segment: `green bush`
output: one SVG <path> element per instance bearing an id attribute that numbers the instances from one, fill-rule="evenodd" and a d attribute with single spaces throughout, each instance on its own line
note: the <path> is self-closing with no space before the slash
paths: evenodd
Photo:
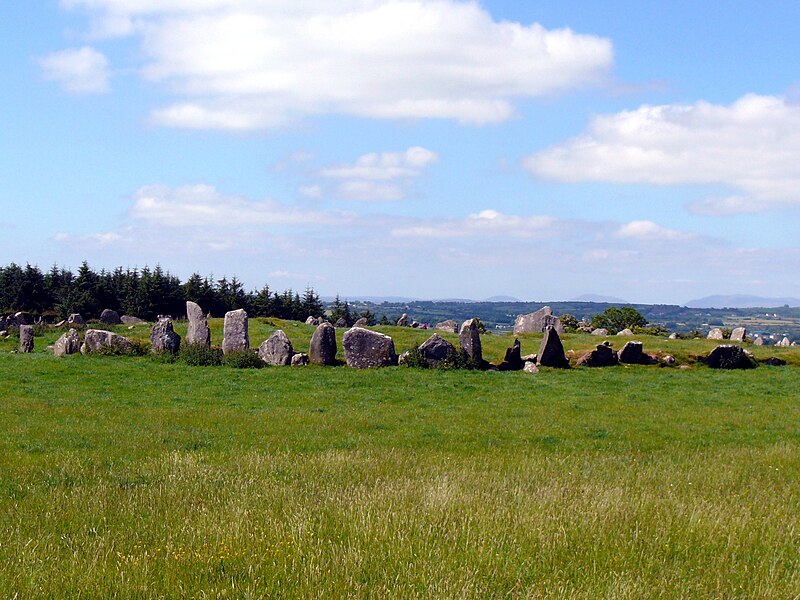
<path id="1" fill-rule="evenodd" d="M 262 368 L 266 366 L 266 364 L 258 355 L 254 350 L 244 350 L 246 351 L 233 352 L 224 356 L 222 363 L 229 367 L 242 369 L 247 368 Z"/>
<path id="2" fill-rule="evenodd" d="M 203 344 L 182 344 L 179 356 L 181 360 L 186 364 L 190 366 L 220 366 L 223 362 L 223 354 L 221 349 L 209 347 Z"/>
<path id="3" fill-rule="evenodd" d="M 415 346 L 405 353 L 405 358 L 402 366 L 410 368 L 429 368 L 429 365 L 422 355 L 418 347 Z"/>

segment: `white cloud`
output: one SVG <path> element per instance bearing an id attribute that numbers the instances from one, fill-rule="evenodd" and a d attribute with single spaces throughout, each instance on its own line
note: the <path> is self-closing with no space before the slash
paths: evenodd
<path id="1" fill-rule="evenodd" d="M 554 226 L 558 223 L 555 218 L 543 215 L 525 216 L 506 215 L 492 209 L 488 209 L 461 219 L 445 219 L 434 223 L 428 222 L 420 222 L 391 229 L 391 235 L 400 238 L 476 238 L 512 237 L 517 238 L 548 237 L 554 234 Z"/>
<path id="2" fill-rule="evenodd" d="M 594 181 L 621 183 L 649 183 L 658 185 L 713 184 L 731 187 L 742 192 L 726 198 L 705 200 L 694 204 L 691 210 L 707 214 L 729 214 L 762 210 L 772 207 L 800 204 L 800 106 L 772 96 L 746 95 L 729 106 L 715 105 L 704 102 L 687 105 L 643 106 L 638 109 L 594 118 L 584 135 L 525 158 L 524 165 L 536 176 L 565 182 Z"/>
<path id="3" fill-rule="evenodd" d="M 565 29 L 548 30 L 539 25 L 496 20 L 478 3 L 453 0 L 315 0 L 299 2 L 295 0 L 62 0 L 63 7 L 86 9 L 92 17 L 93 34 L 110 36 L 134 35 L 140 38 L 146 61 L 140 72 L 150 81 L 160 83 L 181 98 L 175 104 L 155 110 L 151 119 L 160 124 L 196 128 L 251 129 L 275 127 L 309 115 L 336 114 L 389 119 L 441 118 L 476 124 L 501 122 L 513 117 L 515 100 L 560 92 L 599 82 L 608 74 L 614 59 L 610 40 Z"/>
<path id="4" fill-rule="evenodd" d="M 686 240 L 692 237 L 689 233 L 663 227 L 651 221 L 645 220 L 638 220 L 621 225 L 616 231 L 615 236 L 619 238 L 625 238 L 643 241 L 673 241 Z"/>
<path id="5" fill-rule="evenodd" d="M 110 90 L 109 81 L 110 75 L 109 62 L 105 55 L 89 46 L 77 49 L 68 49 L 52 53 L 37 60 L 43 72 L 43 77 L 47 80 L 56 82 L 64 88 L 67 92 L 78 95 L 104 94 Z"/>

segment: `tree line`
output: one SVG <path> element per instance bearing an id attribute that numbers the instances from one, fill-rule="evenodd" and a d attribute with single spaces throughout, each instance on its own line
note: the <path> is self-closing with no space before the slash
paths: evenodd
<path id="1" fill-rule="evenodd" d="M 289 288 L 281 293 L 271 290 L 266 284 L 258 290 L 246 291 L 243 285 L 236 277 L 219 279 L 194 273 L 184 282 L 158 265 L 152 269 L 148 267 L 94 271 L 85 260 L 76 273 L 54 265 L 48 272 L 43 272 L 36 266 L 11 264 L 0 268 L 0 312 L 6 314 L 20 311 L 47 318 L 65 318 L 72 313 L 80 313 L 85 319 L 96 318 L 105 308 L 147 320 L 153 320 L 163 313 L 177 317 L 185 315 L 185 301 L 190 300 L 196 302 L 207 312 L 218 317 L 231 310 L 245 309 L 250 316 L 303 320 L 310 316 L 323 316 L 324 306 L 318 294 L 310 286 L 301 294 Z"/>

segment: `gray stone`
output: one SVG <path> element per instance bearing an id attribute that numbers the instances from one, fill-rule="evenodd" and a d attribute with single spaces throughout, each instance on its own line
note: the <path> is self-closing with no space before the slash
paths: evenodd
<path id="1" fill-rule="evenodd" d="M 118 325 L 122 324 L 119 314 L 115 311 L 111 309 L 104 309 L 100 316 L 100 321 L 107 325 Z"/>
<path id="2" fill-rule="evenodd" d="M 551 326 L 555 328 L 558 333 L 563 334 L 564 330 L 563 326 L 560 320 L 554 315 L 551 307 L 546 306 L 541 309 L 532 313 L 523 315 L 521 314 L 516 317 L 513 333 L 517 335 L 524 333 L 543 333 L 546 327 Z"/>
<path id="3" fill-rule="evenodd" d="M 609 334 L 608 330 L 604 328 L 598 328 L 591 331 L 591 335 L 600 336 L 608 336 Z"/>
<path id="4" fill-rule="evenodd" d="M 643 364 L 644 362 L 643 343 L 638 341 L 630 341 L 625 344 L 618 354 L 619 362 L 627 364 Z"/>
<path id="5" fill-rule="evenodd" d="M 459 329 L 459 325 L 457 321 L 450 319 L 439 323 L 435 325 L 435 329 L 451 333 L 458 333 Z"/>
<path id="6" fill-rule="evenodd" d="M 354 323 L 354 327 L 360 327 L 364 328 L 369 326 L 369 325 L 368 319 L 364 317 L 361 318 L 360 318 Z"/>
<path id="7" fill-rule="evenodd" d="M 474 318 L 465 321 L 460 328 L 459 339 L 461 350 L 471 360 L 477 365 L 482 365 L 483 361 L 482 352 L 482 345 L 478 325 L 478 320 Z"/>
<path id="8" fill-rule="evenodd" d="M 515 371 L 522 370 L 524 366 L 524 362 L 521 356 L 521 346 L 519 340 L 515 339 L 512 347 L 506 350 L 504 359 L 498 366 L 499 371 Z"/>
<path id="9" fill-rule="evenodd" d="M 305 366 L 309 364 L 309 358 L 307 354 L 303 353 L 297 353 L 292 356 L 291 362 L 291 366 L 295 367 L 298 366 Z"/>
<path id="10" fill-rule="evenodd" d="M 627 328 L 617 333 L 617 336 L 633 336 L 634 334 L 631 329 Z"/>
<path id="11" fill-rule="evenodd" d="M 791 343 L 788 337 L 783 337 L 782 340 L 777 343 L 776 342 L 776 346 L 783 347 L 787 347 L 791 346 Z"/>
<path id="12" fill-rule="evenodd" d="M 272 333 L 269 338 L 262 343 L 259 348 L 258 353 L 261 358 L 266 364 L 274 366 L 287 366 L 291 364 L 295 353 L 291 342 L 285 332 L 279 329 Z"/>
<path id="13" fill-rule="evenodd" d="M 310 316 L 306 319 L 305 324 L 308 325 L 317 325 L 316 320 L 316 318 L 312 316 Z"/>
<path id="14" fill-rule="evenodd" d="M 336 363 L 336 356 L 337 346 L 335 328 L 330 323 L 324 322 L 317 327 L 312 336 L 309 348 L 309 358 L 310 362 L 317 365 L 330 366 Z"/>
<path id="15" fill-rule="evenodd" d="M 576 366 L 599 367 L 616 366 L 619 361 L 617 353 L 613 349 L 610 344 L 607 342 L 596 346 L 595 350 L 586 353 L 576 362 Z"/>
<path id="16" fill-rule="evenodd" d="M 134 316 L 126 315 L 122 315 L 120 318 L 121 322 L 126 325 L 141 325 L 147 323 L 144 320 Z"/>
<path id="17" fill-rule="evenodd" d="M 526 362 L 523 368 L 524 373 L 533 374 L 539 373 L 539 369 L 538 368 L 534 362 L 528 362 L 530 361 Z"/>
<path id="18" fill-rule="evenodd" d="M 409 318 L 407 314 L 404 313 L 396 323 L 397 326 L 403 327 L 408 326 L 409 322 Z"/>
<path id="19" fill-rule="evenodd" d="M 247 313 L 243 308 L 238 310 L 230 311 L 225 314 L 224 323 L 222 349 L 225 355 L 235 352 L 243 352 L 249 350 L 250 345 L 249 342 L 248 319 Z"/>
<path id="20" fill-rule="evenodd" d="M 343 335 L 343 345 L 346 363 L 350 367 L 359 369 L 392 366 L 397 364 L 397 357 L 392 337 L 381 333 L 358 327 L 353 327 Z"/>
<path id="21" fill-rule="evenodd" d="M 19 332 L 20 345 L 19 349 L 20 353 L 30 353 L 34 351 L 34 328 L 30 325 L 19 325 Z"/>
<path id="22" fill-rule="evenodd" d="M 538 356 L 537 365 L 556 368 L 571 368 L 565 353 L 563 346 L 557 331 L 553 326 L 549 326 L 545 329 Z"/>
<path id="23" fill-rule="evenodd" d="M 191 301 L 186 301 L 186 310 L 188 325 L 185 343 L 191 345 L 201 345 L 207 347 L 211 347 L 211 332 L 207 322 L 207 318 L 198 304 Z"/>
<path id="24" fill-rule="evenodd" d="M 160 320 L 152 326 L 150 334 L 151 352 L 156 353 L 165 353 L 176 354 L 180 351 L 181 339 L 180 335 L 174 332 L 172 319 L 167 318 Z"/>
<path id="25" fill-rule="evenodd" d="M 744 327 L 737 327 L 732 331 L 730 340 L 736 342 L 745 342 L 747 335 L 747 329 Z"/>
<path id="26" fill-rule="evenodd" d="M 667 365 L 673 365 L 676 363 L 676 359 L 671 355 L 666 355 L 662 357 L 662 362 Z"/>
<path id="27" fill-rule="evenodd" d="M 77 313 L 74 313 L 69 315 L 65 323 L 72 326 L 85 326 L 85 321 L 81 315 Z"/>
<path id="28" fill-rule="evenodd" d="M 456 349 L 454 345 L 437 334 L 434 334 L 418 347 L 423 358 L 427 361 L 429 365 L 433 366 L 445 360 L 450 353 L 454 353 Z"/>
<path id="29" fill-rule="evenodd" d="M 758 346 L 769 345 L 769 341 L 764 338 L 760 336 L 757 336 L 754 341 L 754 345 Z"/>
<path id="30" fill-rule="evenodd" d="M 343 317 L 339 317 L 336 321 L 334 325 L 337 328 L 343 328 L 347 327 L 347 322 Z"/>
<path id="31" fill-rule="evenodd" d="M 69 331 L 64 333 L 55 343 L 53 347 L 53 352 L 56 357 L 60 357 L 73 354 L 80 352 L 80 339 L 76 330 L 72 328 Z"/>
<path id="32" fill-rule="evenodd" d="M 716 346 L 704 361 L 709 367 L 717 369 L 751 369 L 757 366 L 756 362 L 741 346 L 729 344 Z"/>
<path id="33" fill-rule="evenodd" d="M 712 328 L 709 332 L 706 339 L 715 340 L 721 340 L 725 339 L 723 331 L 721 328 Z"/>
<path id="34" fill-rule="evenodd" d="M 133 343 L 129 339 L 115 333 L 103 330 L 88 329 L 85 334 L 83 343 L 80 350 L 82 354 L 86 354 L 104 351 L 108 351 L 121 354 L 127 354 L 133 352 Z"/>
<path id="35" fill-rule="evenodd" d="M 675 332 L 674 332 L 670 334 L 668 338 L 670 340 L 677 340 L 678 338 L 678 334 Z"/>

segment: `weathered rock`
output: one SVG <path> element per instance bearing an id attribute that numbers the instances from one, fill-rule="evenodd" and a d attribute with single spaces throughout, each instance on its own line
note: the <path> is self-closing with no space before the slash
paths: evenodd
<path id="1" fill-rule="evenodd" d="M 705 361 L 709 367 L 717 369 L 750 369 L 757 366 L 756 362 L 742 347 L 737 345 L 726 344 L 717 346 L 708 356 Z"/>
<path id="2" fill-rule="evenodd" d="M 363 328 L 369 326 L 369 322 L 367 318 L 363 317 L 361 318 L 360 318 L 354 323 L 354 327 L 361 327 Z"/>
<path id="3" fill-rule="evenodd" d="M 786 366 L 787 362 L 785 360 L 775 357 L 770 357 L 760 361 L 762 364 L 770 366 Z"/>
<path id="4" fill-rule="evenodd" d="M 403 327 L 408 326 L 409 322 L 409 318 L 407 314 L 404 313 L 396 323 L 397 326 Z"/>
<path id="5" fill-rule="evenodd" d="M 676 359 L 671 355 L 666 355 L 662 357 L 662 362 L 667 365 L 673 365 L 676 363 Z"/>
<path id="6" fill-rule="evenodd" d="M 115 353 L 124 354 L 133 352 L 133 343 L 129 339 L 115 333 L 103 330 L 88 329 L 85 334 L 83 343 L 80 350 L 82 354 L 86 354 L 104 351 L 110 351 Z"/>
<path id="7" fill-rule="evenodd" d="M 368 368 L 393 366 L 397 364 L 397 356 L 392 338 L 388 335 L 358 327 L 353 327 L 343 335 L 343 345 L 347 367 L 363 369 Z"/>
<path id="8" fill-rule="evenodd" d="M 467 357 L 477 365 L 482 365 L 483 361 L 482 352 L 482 347 L 478 325 L 478 320 L 474 318 L 465 321 L 460 328 L 459 339 L 461 351 L 465 353 Z"/>
<path id="9" fill-rule="evenodd" d="M 459 325 L 457 321 L 450 319 L 439 323 L 435 325 L 435 329 L 451 333 L 458 333 L 459 329 Z"/>
<path id="10" fill-rule="evenodd" d="M 747 332 L 746 327 L 738 327 L 732 330 L 730 340 L 734 342 L 743 342 L 746 340 Z"/>
<path id="11" fill-rule="evenodd" d="M 104 309 L 100 316 L 100 321 L 107 325 L 118 325 L 122 324 L 119 314 L 115 310 L 109 309 Z"/>
<path id="12" fill-rule="evenodd" d="M 654 364 L 654 360 L 643 352 L 643 343 L 638 341 L 630 341 L 625 344 L 618 354 L 619 360 L 620 363 L 629 364 L 634 364 L 647 365 Z"/>
<path id="13" fill-rule="evenodd" d="M 757 336 L 754 341 L 754 345 L 758 346 L 769 345 L 769 341 L 764 338 L 760 336 Z"/>
<path id="14" fill-rule="evenodd" d="M 541 343 L 537 361 L 538 366 L 542 366 L 558 368 L 570 368 L 569 362 L 557 331 L 553 326 L 548 326 L 544 332 L 544 336 Z"/>
<path id="15" fill-rule="evenodd" d="M 191 345 L 199 345 L 207 347 L 211 347 L 211 332 L 207 322 L 207 318 L 198 304 L 191 301 L 186 301 L 186 310 L 188 325 L 185 343 Z"/>
<path id="16" fill-rule="evenodd" d="M 336 321 L 334 325 L 337 328 L 343 328 L 347 327 L 347 322 L 344 318 L 340 317 Z"/>
<path id="17" fill-rule="evenodd" d="M 291 366 L 295 367 L 296 366 L 305 366 L 309 364 L 309 358 L 307 354 L 303 353 L 297 353 L 292 356 L 291 362 Z"/>
<path id="18" fill-rule="evenodd" d="M 310 316 L 306 319 L 305 324 L 308 325 L 316 325 L 318 324 L 316 318 L 312 316 Z"/>
<path id="19" fill-rule="evenodd" d="M 617 336 L 633 336 L 634 334 L 631 329 L 627 328 L 617 333 Z"/>
<path id="20" fill-rule="evenodd" d="M 172 319 L 167 318 L 160 320 L 152 326 L 150 334 L 151 352 L 156 353 L 164 353 L 177 354 L 180 350 L 181 340 L 181 336 L 174 332 Z"/>
<path id="21" fill-rule="evenodd" d="M 512 347 L 506 350 L 504 359 L 498 366 L 499 371 L 515 371 L 522 370 L 524 366 L 524 362 L 521 356 L 521 346 L 519 340 L 515 339 Z"/>
<path id="22" fill-rule="evenodd" d="M 285 366 L 290 365 L 295 354 L 292 344 L 285 332 L 279 329 L 272 333 L 269 338 L 262 343 L 259 348 L 258 353 L 261 358 L 266 364 L 274 366 Z"/>
<path id="23" fill-rule="evenodd" d="M 539 373 L 539 369 L 538 368 L 534 362 L 526 361 L 523 370 L 525 373 L 534 374 Z"/>
<path id="24" fill-rule="evenodd" d="M 788 337 L 783 337 L 782 340 L 777 343 L 776 342 L 776 346 L 784 347 L 788 347 L 792 345 Z"/>
<path id="25" fill-rule="evenodd" d="M 147 323 L 144 320 L 134 316 L 126 315 L 122 315 L 120 318 L 121 322 L 126 325 L 141 325 Z"/>
<path id="26" fill-rule="evenodd" d="M 670 340 L 677 340 L 678 338 L 678 334 L 675 332 L 674 332 L 670 334 L 668 338 Z"/>
<path id="27" fill-rule="evenodd" d="M 53 347 L 54 356 L 59 357 L 74 354 L 80 352 L 80 339 L 76 330 L 72 328 L 69 331 L 64 333 L 55 343 Z"/>
<path id="28" fill-rule="evenodd" d="M 225 355 L 235 352 L 243 352 L 249 350 L 250 345 L 249 342 L 248 317 L 247 312 L 243 309 L 226 312 L 224 319 L 222 348 Z"/>
<path id="29" fill-rule="evenodd" d="M 530 354 L 528 354 L 521 357 L 524 362 L 537 362 L 538 355 L 534 353 Z"/>
<path id="30" fill-rule="evenodd" d="M 411 323 L 411 325 L 410 326 L 415 329 L 418 329 L 422 327 L 422 324 L 419 322 L 415 320 Z"/>
<path id="31" fill-rule="evenodd" d="M 310 342 L 309 353 L 309 359 L 311 363 L 325 366 L 334 365 L 336 361 L 336 339 L 335 328 L 329 323 L 326 322 L 319 325 L 313 334 Z"/>
<path id="32" fill-rule="evenodd" d="M 34 328 L 30 325 L 19 325 L 19 331 L 20 345 L 19 349 L 20 353 L 30 353 L 34 351 Z"/>
<path id="33" fill-rule="evenodd" d="M 563 334 L 564 330 L 563 326 L 559 318 L 554 315 L 551 307 L 546 306 L 539 310 L 529 314 L 521 314 L 516 317 L 513 333 L 517 335 L 524 333 L 542 333 L 546 327 L 550 326 L 554 327 L 557 333 Z"/>
<path id="34" fill-rule="evenodd" d="M 604 328 L 599 328 L 592 330 L 591 335 L 600 336 L 608 336 L 609 334 L 608 330 Z"/>
<path id="35" fill-rule="evenodd" d="M 721 340 L 725 339 L 724 333 L 721 328 L 712 328 L 709 332 L 706 339 L 717 340 Z"/>
<path id="36" fill-rule="evenodd" d="M 595 350 L 586 353 L 576 362 L 576 366 L 599 367 L 616 366 L 619 362 L 617 354 L 608 342 L 596 346 Z"/>
<path id="37" fill-rule="evenodd" d="M 433 366 L 445 360 L 450 353 L 454 353 L 456 350 L 454 345 L 437 334 L 434 334 L 419 346 L 420 355 L 427 361 L 429 365 Z"/>
<path id="38" fill-rule="evenodd" d="M 66 325 L 77 326 L 85 326 L 85 321 L 81 315 L 77 313 L 74 313 L 69 315 L 66 321 Z"/>

